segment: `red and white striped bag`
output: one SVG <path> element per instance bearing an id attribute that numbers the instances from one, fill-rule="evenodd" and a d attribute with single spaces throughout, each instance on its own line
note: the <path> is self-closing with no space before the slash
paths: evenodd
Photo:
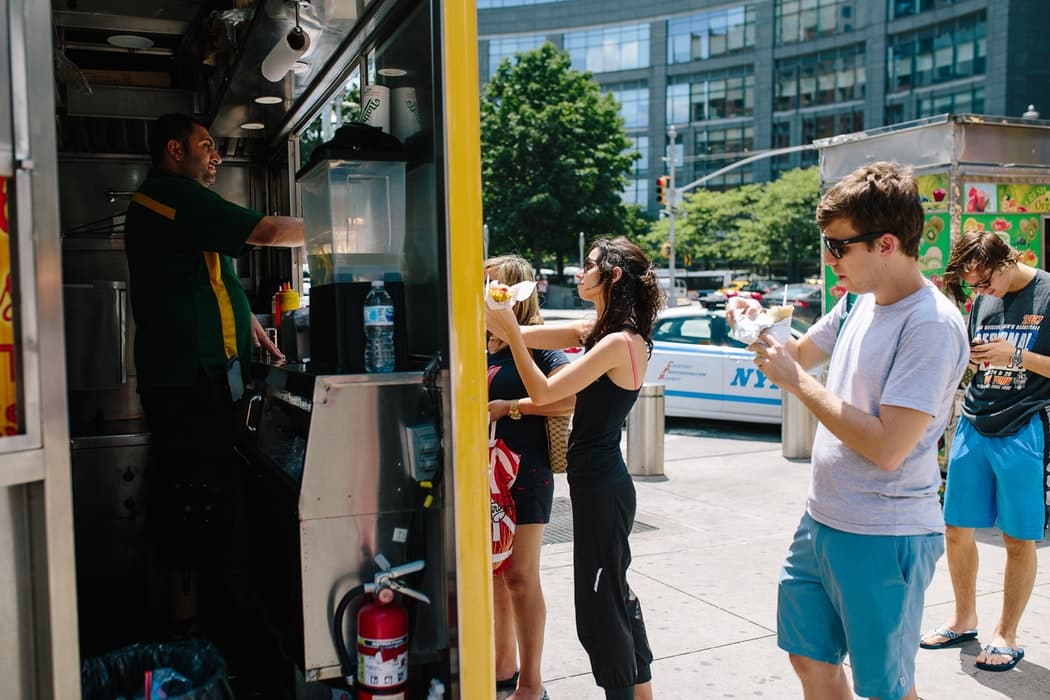
<path id="1" fill-rule="evenodd" d="M 511 490 L 519 470 L 520 456 L 509 448 L 502 439 L 495 438 L 496 422 L 491 422 L 490 427 L 489 456 L 489 472 L 492 530 L 492 560 L 494 573 L 500 573 L 507 565 L 512 554 L 513 542 L 516 526 L 516 509 Z"/>

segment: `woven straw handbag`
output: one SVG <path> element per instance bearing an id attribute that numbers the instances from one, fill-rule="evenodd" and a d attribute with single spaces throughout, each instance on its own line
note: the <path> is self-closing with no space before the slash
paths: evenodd
<path id="1" fill-rule="evenodd" d="M 571 416 L 546 416 L 546 424 L 548 440 L 549 458 L 551 468 L 554 473 L 564 473 L 567 468 L 567 450 Z"/>

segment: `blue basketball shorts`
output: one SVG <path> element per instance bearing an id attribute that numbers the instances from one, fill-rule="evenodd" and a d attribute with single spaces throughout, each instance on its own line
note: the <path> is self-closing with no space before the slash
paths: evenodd
<path id="1" fill-rule="evenodd" d="M 965 417 L 959 420 L 953 439 L 949 457 L 944 505 L 944 518 L 947 525 L 968 528 L 983 528 L 997 526 L 1005 534 L 1017 540 L 1042 540 L 1047 518 L 1047 422 L 1041 410 L 1016 434 L 1000 437 L 985 436 L 979 433 Z"/>

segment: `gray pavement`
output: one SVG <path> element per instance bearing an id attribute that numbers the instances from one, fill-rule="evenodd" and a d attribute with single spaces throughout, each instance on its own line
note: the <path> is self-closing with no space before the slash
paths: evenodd
<path id="1" fill-rule="evenodd" d="M 631 539 L 633 561 L 628 580 L 641 599 L 654 656 L 653 687 L 657 699 L 760 698 L 767 700 L 802 698 L 801 688 L 784 653 L 775 646 L 776 585 L 779 567 L 804 506 L 810 471 L 809 461 L 783 459 L 778 427 L 669 419 L 665 442 L 665 479 L 636 479 L 639 525 Z M 976 670 L 973 663 L 981 645 L 976 640 L 944 651 L 918 651 L 916 687 L 924 700 L 1007 698 L 1015 700 L 1050 698 L 1050 545 L 1039 547 L 1039 571 L 1035 591 L 1020 626 L 1019 640 L 1027 654 L 1015 670 L 1001 674 Z M 575 635 L 571 579 L 571 540 L 544 545 L 540 565 L 548 613 L 542 669 L 551 699 L 603 699 L 590 674 L 588 661 Z M 1005 556 L 998 530 L 978 531 L 981 564 L 978 586 L 981 639 L 988 642 L 1000 608 Z M 941 624 L 952 609 L 952 592 L 946 563 L 943 557 L 927 595 L 924 630 Z M 564 476 L 557 476 L 555 499 L 569 498 Z M 547 529 L 556 534 L 558 522 Z"/>

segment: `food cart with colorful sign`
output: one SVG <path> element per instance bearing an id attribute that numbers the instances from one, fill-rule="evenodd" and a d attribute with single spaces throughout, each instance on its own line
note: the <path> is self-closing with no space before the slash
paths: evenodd
<path id="1" fill-rule="evenodd" d="M 879 161 L 892 161 L 911 167 L 916 177 L 926 216 L 919 256 L 925 274 L 940 287 L 953 240 L 966 230 L 994 230 L 1022 254 L 1026 263 L 1040 268 L 1045 267 L 1047 230 L 1050 219 L 1050 121 L 963 114 L 946 114 L 872 130 L 842 135 L 814 142 L 820 151 L 821 186 L 826 188 L 863 164 Z M 827 309 L 844 293 L 829 266 L 824 271 Z"/>

